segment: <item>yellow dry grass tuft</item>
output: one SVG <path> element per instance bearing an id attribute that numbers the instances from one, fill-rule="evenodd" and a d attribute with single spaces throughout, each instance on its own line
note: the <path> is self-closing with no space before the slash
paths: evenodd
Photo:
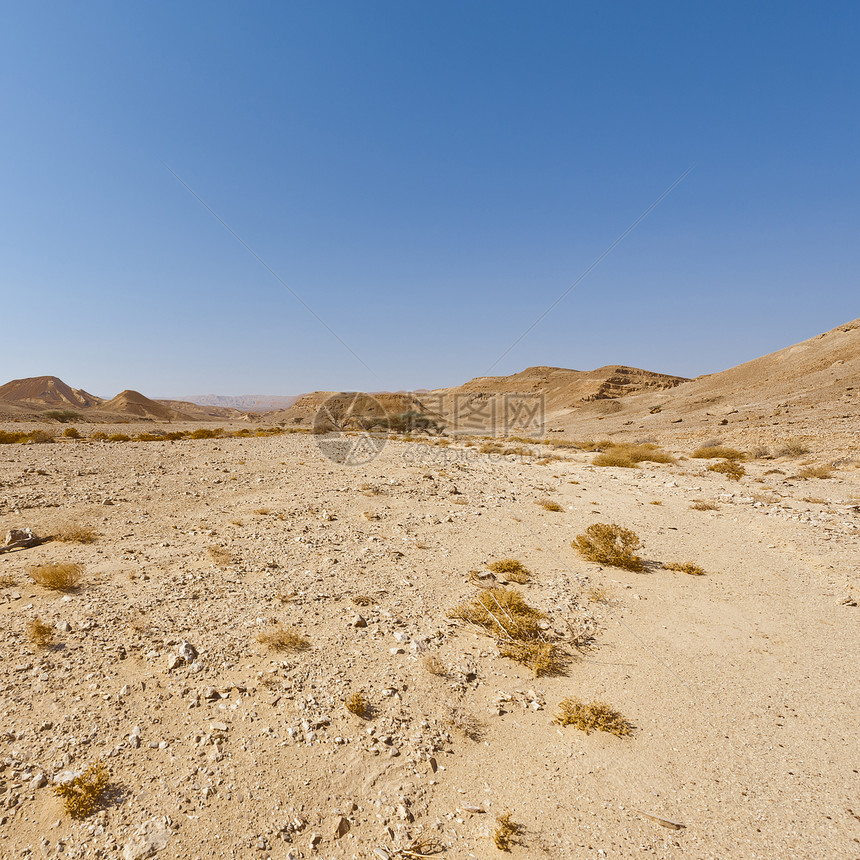
<path id="1" fill-rule="evenodd" d="M 554 512 L 562 512 L 564 509 L 562 505 L 550 499 L 542 499 L 535 502 L 547 511 Z"/>
<path id="2" fill-rule="evenodd" d="M 104 764 L 99 761 L 90 767 L 87 771 L 68 782 L 54 787 L 53 792 L 63 799 L 65 810 L 73 819 L 82 819 L 87 817 L 91 814 L 100 806 L 110 782 L 110 774 Z"/>
<path id="3" fill-rule="evenodd" d="M 589 703 L 585 703 L 575 697 L 569 697 L 562 700 L 559 705 L 559 709 L 554 719 L 555 723 L 562 726 L 572 725 L 588 734 L 593 730 L 603 731 L 621 737 L 631 734 L 632 726 L 620 713 L 608 705 L 595 700 Z"/>
<path id="4" fill-rule="evenodd" d="M 705 445 L 694 450 L 691 456 L 696 459 L 714 459 L 741 460 L 746 458 L 746 453 L 736 449 L 720 445 Z"/>
<path id="5" fill-rule="evenodd" d="M 361 718 L 368 718 L 371 713 L 371 705 L 361 690 L 351 695 L 344 703 L 345 708 L 351 713 Z"/>
<path id="6" fill-rule="evenodd" d="M 300 651 L 308 649 L 310 645 L 309 641 L 296 630 L 278 623 L 259 633 L 256 638 L 258 642 L 275 651 Z"/>
<path id="7" fill-rule="evenodd" d="M 53 638 L 53 627 L 37 617 L 28 622 L 27 626 L 27 630 L 29 637 L 36 645 L 44 647 L 50 644 Z"/>
<path id="8" fill-rule="evenodd" d="M 544 636 L 545 614 L 526 603 L 519 591 L 496 586 L 485 590 L 468 603 L 461 605 L 448 612 L 449 617 L 460 619 L 494 637 L 498 642 L 502 655 L 515 660 L 531 669 L 537 677 L 560 672 L 564 660 L 554 643 L 547 641 Z"/>
<path id="9" fill-rule="evenodd" d="M 216 566 L 223 567 L 231 565 L 234 560 L 233 555 L 230 551 L 223 547 L 217 546 L 210 546 L 207 551 L 211 559 Z"/>
<path id="10" fill-rule="evenodd" d="M 60 527 L 55 536 L 55 539 L 62 542 L 70 542 L 84 544 L 89 544 L 94 542 L 98 539 L 98 534 L 92 527 L 73 523 L 69 523 Z"/>
<path id="11" fill-rule="evenodd" d="M 421 664 L 424 670 L 430 674 L 439 677 L 446 677 L 448 674 L 448 669 L 444 663 L 439 658 L 434 655 L 427 655 L 422 658 Z"/>
<path id="12" fill-rule="evenodd" d="M 800 471 L 798 477 L 802 479 L 813 479 L 811 478 L 826 479 L 832 477 L 832 467 L 828 465 L 819 465 L 817 466 L 808 466 Z"/>
<path id="13" fill-rule="evenodd" d="M 507 558 L 491 563 L 487 568 L 494 573 L 503 575 L 509 580 L 518 584 L 524 584 L 528 582 L 531 576 L 530 572 L 519 560 Z"/>
<path id="14" fill-rule="evenodd" d="M 701 511 L 712 511 L 719 510 L 719 506 L 715 504 L 708 502 L 704 500 L 696 500 L 690 507 L 691 509 Z"/>
<path id="15" fill-rule="evenodd" d="M 739 481 L 746 473 L 744 467 L 734 460 L 726 459 L 707 467 L 707 471 L 723 474 L 731 480 Z"/>
<path id="16" fill-rule="evenodd" d="M 615 524 L 597 523 L 588 527 L 585 533 L 576 537 L 571 545 L 590 561 L 633 571 L 641 571 L 645 569 L 644 562 L 634 551 L 641 545 L 641 541 L 633 531 Z"/>
<path id="17" fill-rule="evenodd" d="M 599 453 L 592 462 L 595 466 L 612 466 L 626 468 L 636 468 L 639 462 L 674 463 L 674 458 L 666 452 L 660 450 L 658 446 L 652 443 L 605 443 L 603 453 Z"/>
<path id="18" fill-rule="evenodd" d="M 670 563 L 664 563 L 663 566 L 665 569 L 682 572 L 691 575 L 700 576 L 705 575 L 704 569 L 691 562 L 674 562 Z"/>
<path id="19" fill-rule="evenodd" d="M 17 581 L 13 575 L 9 574 L 2 574 L 0 577 L 0 588 L 8 588 L 15 587 Z"/>
<path id="20" fill-rule="evenodd" d="M 512 846 L 520 841 L 519 837 L 523 834 L 525 830 L 524 826 L 513 821 L 510 812 L 507 812 L 497 818 L 497 823 L 492 835 L 493 842 L 498 849 L 504 851 L 509 852 Z"/>
<path id="21" fill-rule="evenodd" d="M 46 588 L 63 591 L 73 590 L 79 583 L 83 572 L 79 565 L 72 563 L 47 563 L 31 566 L 28 570 L 28 574 L 34 582 Z"/>

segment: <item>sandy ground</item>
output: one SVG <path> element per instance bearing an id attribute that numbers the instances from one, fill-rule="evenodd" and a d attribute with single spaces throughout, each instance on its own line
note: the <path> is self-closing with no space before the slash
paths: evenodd
<path id="1" fill-rule="evenodd" d="M 829 479 L 798 480 L 799 459 L 752 461 L 740 483 L 706 471 L 707 461 L 689 459 L 635 469 L 595 468 L 588 454 L 565 451 L 557 462 L 393 441 L 369 464 L 349 468 L 323 459 L 310 435 L 149 443 L 87 443 L 0 446 L 0 530 L 27 526 L 45 536 L 70 523 L 92 526 L 100 536 L 90 545 L 54 541 L 1 556 L 0 633 L 0 857 L 397 859 L 422 834 L 436 840 L 449 858 L 502 858 L 488 836 L 504 811 L 525 828 L 511 857 L 860 858 L 860 747 L 858 733 L 860 626 L 860 472 L 846 464 Z M 500 654 L 496 643 L 447 617 L 448 610 L 479 593 L 468 573 L 506 556 L 522 560 L 534 577 L 518 589 L 551 620 L 547 633 L 570 655 L 563 675 L 539 678 Z M 699 578 L 652 565 L 642 574 L 590 564 L 570 546 L 573 538 L 594 522 L 616 522 L 637 531 L 648 562 L 693 561 L 708 572 Z M 80 822 L 69 819 L 49 783 L 64 771 L 80 772 L 100 758 L 110 770 L 112 790 L 102 811 Z M 567 695 L 607 701 L 636 726 L 628 738 L 553 723 L 557 705 Z M 82 586 L 66 595 L 35 585 L 26 574 L 30 564 L 73 561 L 85 569 Z M 255 638 L 275 620 L 297 628 L 311 643 L 305 652 L 272 653 Z M 29 639 L 26 625 L 37 616 L 54 626 L 54 645 L 40 648 Z M 363 690 L 374 711 L 365 720 L 347 712 L 343 701 Z M 567 623 L 597 628 L 591 647 L 573 648 Z M 191 642 L 199 656 L 170 668 L 183 641 Z M 444 676 L 426 671 L 428 654 L 445 666 Z M 563 505 L 558 513 L 535 504 L 546 497 Z M 716 510 L 691 510 L 696 499 L 714 503 Z M 672 830 L 642 813 L 685 825 Z"/>

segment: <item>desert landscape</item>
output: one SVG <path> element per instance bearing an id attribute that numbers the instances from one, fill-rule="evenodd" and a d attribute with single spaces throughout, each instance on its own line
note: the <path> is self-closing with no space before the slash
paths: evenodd
<path id="1" fill-rule="evenodd" d="M 11 381 L 0 390 L 0 679 L 0 853 L 3 857 L 389 860 L 425 857 L 860 858 L 860 672 L 860 325 L 860 319 L 746 364 L 694 380 L 617 365 L 586 372 L 539 366 L 509 377 L 480 377 L 455 389 L 361 396 L 322 391 L 295 398 L 197 402 L 153 400 L 134 390 L 103 399 L 50 376 Z M 459 425 L 452 402 L 490 403 L 507 395 L 540 399 L 544 427 L 526 432 L 497 422 L 478 428 Z"/>

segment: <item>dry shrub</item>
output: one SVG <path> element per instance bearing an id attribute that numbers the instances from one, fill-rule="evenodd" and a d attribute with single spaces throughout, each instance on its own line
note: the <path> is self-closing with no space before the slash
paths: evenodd
<path id="1" fill-rule="evenodd" d="M 218 546 L 211 546 L 207 551 L 212 561 L 218 566 L 224 567 L 234 563 L 233 554 L 225 548 Z"/>
<path id="2" fill-rule="evenodd" d="M 518 584 L 524 584 L 528 582 L 531 576 L 530 572 L 519 560 L 507 558 L 491 563 L 488 567 L 492 572 L 503 575 L 509 580 Z"/>
<path id="3" fill-rule="evenodd" d="M 351 713 L 361 718 L 368 718 L 371 714 L 371 705 L 361 690 L 351 695 L 344 703 L 345 708 Z"/>
<path id="4" fill-rule="evenodd" d="M 735 461 L 726 459 L 707 467 L 706 470 L 726 475 L 729 479 L 737 481 L 746 474 L 744 467 Z"/>
<path id="5" fill-rule="evenodd" d="M 253 510 L 253 514 L 260 516 L 265 516 L 271 514 L 271 509 L 264 507 Z"/>
<path id="6" fill-rule="evenodd" d="M 434 655 L 427 655 L 422 658 L 421 664 L 424 670 L 430 674 L 440 677 L 446 677 L 448 674 L 448 669 L 444 663 L 439 658 Z"/>
<path id="7" fill-rule="evenodd" d="M 65 810 L 72 818 L 81 819 L 88 817 L 99 807 L 110 782 L 110 774 L 106 767 L 100 761 L 89 767 L 87 771 L 68 782 L 53 787 L 53 793 L 63 799 Z"/>
<path id="8" fill-rule="evenodd" d="M 633 531 L 614 524 L 598 523 L 589 526 L 584 534 L 577 536 L 572 545 L 588 560 L 633 571 L 643 571 L 645 566 L 641 558 L 635 554 L 635 550 L 641 545 L 641 541 Z"/>
<path id="9" fill-rule="evenodd" d="M 818 466 L 809 466 L 801 470 L 798 477 L 802 479 L 813 479 L 811 478 L 826 479 L 832 477 L 832 467 L 828 465 L 820 465 Z"/>
<path id="10" fill-rule="evenodd" d="M 481 453 L 486 454 L 503 453 L 504 449 L 502 445 L 494 442 L 486 442 L 480 446 L 479 451 Z"/>
<path id="11" fill-rule="evenodd" d="M 204 439 L 212 439 L 224 437 L 224 430 L 221 428 L 209 429 L 211 428 L 199 428 L 188 434 L 188 438 L 197 440 Z"/>
<path id="12" fill-rule="evenodd" d="M 53 627 L 37 617 L 28 622 L 27 627 L 27 631 L 30 639 L 38 646 L 46 646 L 51 643 L 53 636 Z"/>
<path id="13" fill-rule="evenodd" d="M 129 435 L 121 433 L 115 433 L 107 436 L 107 441 L 114 442 L 128 442 L 132 439 Z"/>
<path id="14" fill-rule="evenodd" d="M 497 638 L 510 640 L 529 641 L 540 638 L 542 631 L 540 623 L 546 617 L 544 613 L 526 603 L 519 591 L 502 587 L 493 587 L 478 595 L 470 602 L 459 606 L 448 612 L 449 617 L 463 620 L 482 629 Z"/>
<path id="15" fill-rule="evenodd" d="M 89 544 L 95 542 L 98 536 L 97 532 L 92 528 L 88 526 L 71 523 L 61 526 L 54 537 L 57 541 L 85 544 Z"/>
<path id="16" fill-rule="evenodd" d="M 719 507 L 715 504 L 708 502 L 704 500 L 697 500 L 690 506 L 692 510 L 705 511 L 710 511 L 719 510 Z"/>
<path id="17" fill-rule="evenodd" d="M 589 587 L 586 592 L 588 599 L 595 603 L 608 604 L 614 596 L 614 594 L 611 588 L 603 585 Z"/>
<path id="18" fill-rule="evenodd" d="M 471 714 L 458 707 L 450 708 L 447 721 L 448 726 L 460 733 L 471 740 L 477 742 L 481 740 L 484 736 L 486 728 L 486 724 Z"/>
<path id="19" fill-rule="evenodd" d="M 562 512 L 564 509 L 562 505 L 550 499 L 542 499 L 535 502 L 547 511 L 554 512 Z"/>
<path id="20" fill-rule="evenodd" d="M 17 582 L 14 576 L 10 574 L 2 574 L 0 577 L 0 588 L 8 588 L 15 587 Z"/>
<path id="21" fill-rule="evenodd" d="M 787 457 L 794 458 L 802 456 L 809 452 L 808 448 L 800 439 L 791 439 L 786 442 L 775 452 L 775 456 L 780 457 Z"/>
<path id="22" fill-rule="evenodd" d="M 0 444 L 12 444 L 24 442 L 27 438 L 27 434 L 23 432 L 14 432 L 0 431 Z"/>
<path id="23" fill-rule="evenodd" d="M 75 439 L 80 439 L 81 435 L 79 431 L 74 427 L 69 427 L 64 430 L 62 435 L 66 438 Z"/>
<path id="24" fill-rule="evenodd" d="M 546 617 L 544 613 L 526 603 L 519 591 L 500 587 L 494 587 L 486 590 L 468 603 L 449 611 L 449 617 L 460 619 L 479 628 L 496 639 L 502 654 L 530 668 L 537 677 L 560 672 L 564 660 L 554 644 L 545 640 L 542 624 Z"/>
<path id="25" fill-rule="evenodd" d="M 296 630 L 278 623 L 259 633 L 256 638 L 258 642 L 275 651 L 299 651 L 308 649 L 310 645 L 309 641 Z"/>
<path id="26" fill-rule="evenodd" d="M 691 562 L 673 562 L 671 563 L 664 563 L 663 566 L 665 569 L 682 572 L 691 575 L 700 576 L 705 574 L 705 570 Z"/>
<path id="27" fill-rule="evenodd" d="M 102 431 L 96 431 L 90 436 L 91 441 L 108 441 L 108 434 Z"/>
<path id="28" fill-rule="evenodd" d="M 497 818 L 497 824 L 492 836 L 493 842 L 498 849 L 504 851 L 509 852 L 512 846 L 520 841 L 519 837 L 523 834 L 525 830 L 524 826 L 513 821 L 511 817 L 511 813 L 507 812 Z"/>
<path id="29" fill-rule="evenodd" d="M 575 697 L 569 697 L 561 700 L 554 722 L 562 726 L 572 725 L 588 734 L 593 730 L 603 731 L 621 737 L 631 734 L 632 726 L 622 715 L 607 704 L 597 701 L 586 703 Z"/>
<path id="30" fill-rule="evenodd" d="M 639 462 L 675 463 L 674 457 L 660 450 L 658 446 L 652 443 L 640 443 L 636 444 L 630 443 L 614 444 L 610 443 L 603 453 L 598 454 L 592 462 L 595 466 L 612 466 L 626 468 L 635 468 Z"/>
<path id="31" fill-rule="evenodd" d="M 39 565 L 34 565 L 29 568 L 28 572 L 33 581 L 44 587 L 62 591 L 74 589 L 79 583 L 82 575 L 82 570 L 79 565 L 72 563 L 48 563 Z"/>
<path id="32" fill-rule="evenodd" d="M 715 459 L 738 460 L 745 459 L 747 455 L 743 452 L 729 447 L 718 445 L 713 445 L 709 446 L 703 446 L 696 449 L 691 456 L 697 459 Z"/>
<path id="33" fill-rule="evenodd" d="M 552 642 L 538 641 L 530 642 L 512 642 L 500 644 L 500 654 L 517 662 L 531 669 L 536 677 L 540 677 L 561 674 L 564 662 L 556 646 Z"/>
<path id="34" fill-rule="evenodd" d="M 355 605 L 364 607 L 372 605 L 376 603 L 375 599 L 368 595 L 361 594 L 352 596 L 352 601 Z"/>

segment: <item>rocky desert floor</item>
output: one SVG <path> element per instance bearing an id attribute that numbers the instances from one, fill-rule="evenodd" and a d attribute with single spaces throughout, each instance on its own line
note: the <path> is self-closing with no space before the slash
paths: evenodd
<path id="1" fill-rule="evenodd" d="M 55 540 L 0 556 L 0 857 L 139 858 L 458 858 L 860 858 L 860 470 L 844 457 L 831 478 L 799 479 L 805 457 L 749 460 L 742 480 L 732 482 L 677 447 L 675 464 L 644 463 L 634 469 L 594 467 L 591 454 L 571 449 L 548 462 L 525 454 L 480 454 L 478 448 L 392 441 L 366 466 L 344 466 L 324 459 L 310 434 L 266 437 L 118 443 L 81 441 L 0 446 L 0 532 L 28 527 L 44 538 L 74 527 L 96 532 L 93 543 Z M 545 634 L 568 656 L 561 674 L 541 677 L 500 654 L 498 642 L 448 615 L 488 585 L 487 565 L 504 557 L 519 559 L 531 572 L 530 582 L 512 586 L 546 615 Z M 618 523 L 640 536 L 646 572 L 631 572 L 586 561 L 570 542 L 597 522 Z M 83 820 L 70 819 L 51 787 L 101 760 L 111 776 L 101 809 Z M 635 727 L 625 738 L 554 723 L 558 704 L 570 696 L 610 703 Z M 68 593 L 39 586 L 27 575 L 31 566 L 53 562 L 80 564 L 82 583 Z M 298 631 L 310 647 L 276 652 L 257 638 L 278 623 Z M 523 829 L 507 855 L 490 838 L 504 812 Z M 50 641 L 38 646 L 28 630 L 35 617 L 51 627 Z M 677 561 L 699 564 L 707 575 L 693 576 L 660 566 Z M 361 718 L 343 704 L 360 691 L 371 707 Z"/>

